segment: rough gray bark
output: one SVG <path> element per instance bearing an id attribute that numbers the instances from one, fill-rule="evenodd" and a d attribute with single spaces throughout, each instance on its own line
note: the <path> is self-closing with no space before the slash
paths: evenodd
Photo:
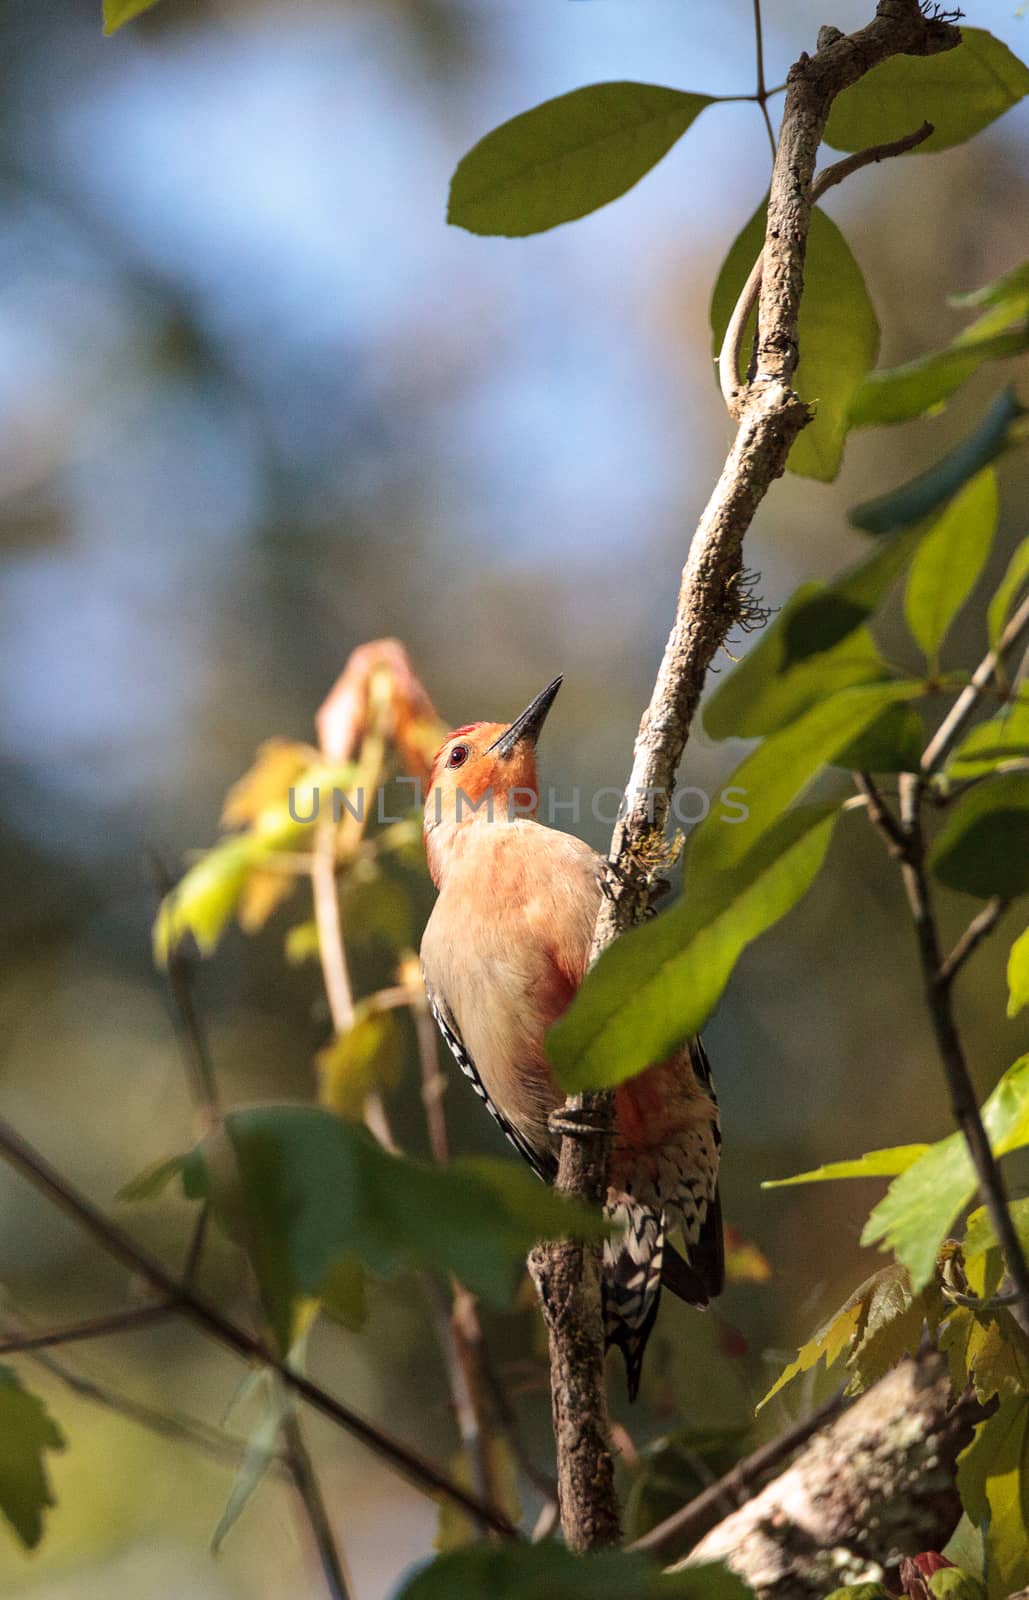
<path id="1" fill-rule="evenodd" d="M 693 538 L 683 572 L 674 620 L 651 698 L 638 730 L 623 816 L 615 828 L 609 854 L 611 899 L 603 901 L 593 940 L 593 960 L 619 934 L 642 919 L 647 903 L 647 864 L 659 853 L 673 785 L 710 664 L 741 614 L 742 543 L 766 491 L 783 472 L 792 442 L 810 419 L 809 408 L 791 387 L 798 358 L 798 318 L 817 152 L 834 97 L 873 67 L 897 53 L 928 55 L 959 44 L 960 32 L 944 20 L 924 15 L 916 0 L 880 0 L 874 21 L 851 36 L 824 27 L 814 57 L 804 55 L 791 67 L 770 192 L 758 313 L 758 337 L 754 375 L 734 399 L 738 429 L 723 470 Z M 550 1333 L 551 1371 L 563 1535 L 571 1548 L 584 1549 L 618 1540 L 620 1524 L 610 1453 L 599 1295 L 599 1249 L 560 1241 L 534 1251 L 532 1268 Z M 558 1188 L 597 1204 L 605 1196 L 613 1096 L 606 1092 L 570 1097 L 564 1112 Z"/>
<path id="2" fill-rule="evenodd" d="M 943 1547 L 962 1512 L 954 1481 L 955 1461 L 985 1412 L 970 1394 L 953 1405 L 946 1365 L 940 1355 L 928 1354 L 919 1360 L 904 1360 L 828 1428 L 819 1433 L 781 1476 L 705 1536 L 680 1566 L 722 1559 L 753 1588 L 759 1600 L 817 1600 L 835 1587 L 852 1582 L 880 1580 L 903 1556 Z"/>

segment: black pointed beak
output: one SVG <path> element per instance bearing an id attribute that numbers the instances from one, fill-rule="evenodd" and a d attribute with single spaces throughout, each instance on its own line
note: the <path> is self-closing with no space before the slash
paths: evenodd
<path id="1" fill-rule="evenodd" d="M 523 712 L 499 738 L 488 749 L 505 758 L 510 757 L 519 743 L 527 739 L 534 747 L 549 711 L 563 681 L 563 676 L 557 676 L 541 693 L 537 695 Z"/>

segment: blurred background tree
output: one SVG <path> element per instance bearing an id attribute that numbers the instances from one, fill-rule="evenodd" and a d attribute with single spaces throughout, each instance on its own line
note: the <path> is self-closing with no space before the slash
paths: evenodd
<path id="1" fill-rule="evenodd" d="M 0 7 L 7 73 L 0 146 L 7 223 L 0 261 L 0 533 L 2 832 L 0 1107 L 104 1206 L 143 1164 L 188 1144 L 192 1121 L 162 983 L 150 966 L 151 849 L 171 860 L 208 841 L 225 792 L 269 733 L 310 739 L 313 712 L 353 645 L 386 633 L 403 638 L 446 721 L 513 714 L 553 672 L 567 674 L 560 712 L 544 751 L 547 778 L 559 786 L 618 785 L 662 643 L 686 542 L 723 459 L 729 429 L 711 376 L 707 308 L 718 263 L 767 186 L 768 145 L 754 105 L 724 107 L 617 207 L 529 242 L 477 240 L 444 224 L 445 189 L 457 157 L 502 117 L 579 82 L 626 77 L 746 94 L 754 73 L 750 6 L 572 3 L 163 6 L 105 42 L 92 3 Z M 864 1197 L 841 1185 L 761 1198 L 758 1180 L 859 1150 L 949 1132 L 895 878 L 872 837 L 850 830 L 804 907 L 744 961 L 709 1032 L 727 1131 L 725 1205 L 774 1265 L 769 1285 L 731 1289 L 719 1321 L 666 1309 L 638 1444 L 678 1420 L 744 1427 L 781 1360 L 859 1279 Z M 60 1507 L 37 1554 L 0 1542 L 0 1578 L 10 1592 L 59 1597 L 302 1594 L 312 1582 L 285 1488 L 274 1486 L 215 1565 L 202 1552 L 232 1469 L 82 1401 L 40 1373 L 70 1443 L 52 1467 Z M 825 203 L 845 225 L 879 311 L 886 364 L 921 353 L 964 324 L 945 297 L 997 277 L 1025 253 L 1027 101 L 968 146 L 865 173 Z M 284 965 L 282 912 L 256 940 L 231 935 L 201 975 L 200 998 L 226 1099 L 307 1098 L 330 1025 L 316 967 Z M 769 605 L 863 552 L 846 507 L 915 472 L 968 432 L 997 383 L 989 371 L 970 381 L 940 418 L 851 437 L 842 476 L 829 486 L 787 478 L 763 510 L 747 551 Z M 372 1287 L 372 1339 L 318 1332 L 312 1353 L 339 1389 L 446 1460 L 456 1446 L 421 1291 L 405 1280 Z M 21 1310 L 50 1321 L 103 1309 L 122 1275 L 12 1177 L 0 1172 L 0 1281 Z M 436 1511 L 333 1431 L 311 1426 L 330 1502 L 348 1507 L 347 1551 L 359 1593 L 378 1594 L 433 1541 Z M 236 1368 L 175 1323 L 76 1354 L 76 1369 L 152 1403 L 213 1417 Z M 1003 966 L 994 960 L 960 996 L 983 1093 L 1026 1041 L 1025 1021 L 1004 1024 Z M 545 1370 L 530 1311 L 489 1329 L 533 1444 L 547 1451 Z M 807 2 L 768 8 L 765 45 L 774 82 L 824 19 Z M 1002 529 L 983 593 L 995 584 L 1021 526 L 1029 469 L 1023 452 L 1005 468 Z M 454 1148 L 502 1148 L 470 1094 L 446 1097 Z M 715 788 L 741 753 L 695 734 L 685 781 Z M 423 1141 L 411 1033 L 393 1108 L 406 1146 Z M 388 981 L 393 942 L 374 934 L 353 953 L 361 993 Z M 1023 22 L 1000 0 L 983 0 L 972 19 L 1026 55 Z M 184 1220 L 171 1205 L 133 1220 L 157 1249 L 181 1238 Z M 952 644 L 956 661 L 978 656 L 982 607 L 971 606 Z M 216 1245 L 212 1266 L 232 1293 L 236 1264 Z M 429 902 L 412 881 L 410 943 Z M 902 660 L 912 652 L 898 624 L 884 645 Z M 833 21 L 858 26 L 866 8 L 846 3 Z"/>

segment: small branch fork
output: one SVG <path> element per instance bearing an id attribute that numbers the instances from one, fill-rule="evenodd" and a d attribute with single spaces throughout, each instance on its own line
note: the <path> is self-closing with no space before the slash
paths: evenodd
<path id="1" fill-rule="evenodd" d="M 738 376 L 744 334 L 749 317 L 757 301 L 761 285 L 764 256 L 763 250 L 758 256 L 741 292 L 725 332 L 718 360 L 719 383 L 726 406 L 732 416 L 738 416 L 742 390 Z M 874 146 L 853 154 L 825 169 L 814 181 L 811 194 L 812 204 L 817 203 L 827 191 L 861 168 L 910 151 L 930 137 L 934 130 L 932 123 L 924 122 L 918 130 L 898 140 Z"/>
<path id="2" fill-rule="evenodd" d="M 924 16 L 917 0 L 880 0 L 874 20 L 851 36 L 823 28 L 814 56 L 802 55 L 790 70 L 771 183 L 758 296 L 758 330 L 751 378 L 738 390 L 734 370 L 732 412 L 739 425 L 722 473 L 697 526 L 683 571 L 674 620 L 648 707 L 640 724 L 625 800 L 610 846 L 609 894 L 601 903 L 591 954 L 594 961 L 620 933 L 644 918 L 648 900 L 646 876 L 639 868 L 664 833 L 672 787 L 711 663 L 737 619 L 743 541 L 764 495 L 784 470 L 791 445 L 810 418 L 810 410 L 791 387 L 798 360 L 798 324 L 806 248 L 813 207 L 816 156 L 834 98 L 879 63 L 899 53 L 930 55 L 958 45 L 959 31 L 942 19 Z M 566 1241 L 537 1248 L 531 1264 L 550 1334 L 551 1374 L 562 1525 L 567 1545 L 579 1550 L 616 1542 L 620 1533 L 603 1374 L 599 1247 Z M 568 1099 L 568 1120 L 580 1119 L 581 1132 L 562 1136 L 558 1187 L 598 1206 L 606 1196 L 613 1094 L 592 1092 Z"/>
<path id="3" fill-rule="evenodd" d="M 899 783 L 899 818 L 888 809 L 868 773 L 855 774 L 855 782 L 865 800 L 869 821 L 880 831 L 890 856 L 898 863 L 915 930 L 929 1014 L 950 1097 L 955 1122 L 963 1134 L 976 1172 L 981 1197 L 990 1215 L 1023 1322 L 1029 1325 L 1029 1265 L 1011 1218 L 1003 1176 L 983 1125 L 953 1007 L 953 983 L 960 969 L 1001 918 L 1008 902 L 999 897 L 992 898 L 968 925 L 949 955 L 944 958 L 926 870 L 920 807 L 928 778 L 945 763 L 963 730 L 989 688 L 1007 650 L 1015 645 L 1029 626 L 1029 598 L 1006 626 L 996 651 L 989 652 L 923 752 L 920 773 L 901 773 Z"/>

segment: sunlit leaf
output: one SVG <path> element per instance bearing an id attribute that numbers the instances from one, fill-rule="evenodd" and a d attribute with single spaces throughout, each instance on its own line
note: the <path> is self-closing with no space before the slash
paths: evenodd
<path id="1" fill-rule="evenodd" d="M 235 909 L 254 855 L 252 843 L 247 837 L 233 837 L 214 847 L 192 866 L 161 903 L 153 930 L 154 959 L 159 967 L 166 967 L 171 951 L 188 935 L 192 935 L 201 954 L 209 954 L 215 947 Z"/>
<path id="2" fill-rule="evenodd" d="M 852 525 L 874 534 L 885 534 L 912 527 L 951 499 L 966 482 L 1003 452 L 1013 440 L 1013 424 L 1026 413 L 1012 390 L 1008 388 L 999 395 L 979 425 L 969 437 L 915 478 L 882 496 L 854 507 L 848 514 Z"/>
<path id="3" fill-rule="evenodd" d="M 798 339 L 800 360 L 792 383 L 803 400 L 816 406 L 815 418 L 799 435 L 790 452 L 788 469 L 800 475 L 831 482 L 840 468 L 852 397 L 874 364 L 879 342 L 878 323 L 860 270 L 840 230 L 822 211 L 815 207 L 807 247 L 804 290 L 799 316 Z M 713 293 L 710 312 L 714 353 L 719 351 L 735 304 L 765 240 L 766 208 L 764 201 L 734 242 L 720 270 Z M 741 378 L 745 375 L 752 343 L 753 318 L 741 346 Z"/>
<path id="4" fill-rule="evenodd" d="M 509 1304 L 526 1251 L 536 1239 L 568 1233 L 596 1238 L 603 1230 L 601 1219 L 541 1184 L 514 1162 L 484 1158 L 459 1160 L 444 1168 L 387 1153 L 360 1127 L 317 1107 L 283 1104 L 232 1111 L 225 1117 L 231 1151 L 213 1135 L 181 1159 L 183 1185 L 189 1198 L 211 1200 L 222 1223 L 248 1250 L 273 1327 L 283 1349 L 293 1344 L 299 1303 L 323 1293 L 333 1267 L 357 1260 L 374 1273 L 391 1274 L 405 1267 L 425 1267 L 456 1275 L 473 1291 L 494 1304 Z"/>
<path id="5" fill-rule="evenodd" d="M 869 1581 L 840 1587 L 831 1591 L 826 1600 L 895 1600 L 890 1592 L 879 1582 Z"/>
<path id="6" fill-rule="evenodd" d="M 281 1391 L 281 1387 L 274 1375 L 267 1371 L 258 1374 L 259 1386 L 256 1391 L 262 1398 L 262 1415 L 249 1436 L 239 1468 L 223 1512 L 211 1538 L 211 1552 L 217 1556 L 225 1539 L 274 1463 L 284 1410 L 289 1403 Z"/>
<path id="7" fill-rule="evenodd" d="M 103 31 L 105 35 L 111 35 L 124 24 L 152 8 L 157 0 L 103 0 Z"/>
<path id="8" fill-rule="evenodd" d="M 1029 927 L 1012 945 L 1009 955 L 1007 969 L 1007 978 L 1009 990 L 1009 998 L 1007 1012 L 1009 1018 L 1016 1016 L 1029 1001 Z"/>
<path id="9" fill-rule="evenodd" d="M 65 1446 L 64 1435 L 49 1415 L 43 1400 L 23 1388 L 16 1372 L 0 1364 L 0 1510 L 25 1546 L 34 1549 L 42 1537 L 44 1512 L 56 1504 L 47 1473 L 46 1452 L 62 1450 Z"/>
<path id="10" fill-rule="evenodd" d="M 856 392 L 850 405 L 849 422 L 851 427 L 895 424 L 939 410 L 948 398 L 986 362 L 1012 358 L 1029 348 L 1029 327 L 995 333 L 974 340 L 963 339 L 898 367 L 871 372 Z"/>
<path id="11" fill-rule="evenodd" d="M 853 151 L 902 138 L 924 121 L 931 122 L 935 131 L 908 155 L 928 153 L 964 142 L 1003 114 L 1029 91 L 1029 69 L 1000 41 L 984 30 L 963 27 L 958 47 L 929 56 L 897 55 L 878 65 L 835 98 L 825 132 L 826 142 L 838 150 Z"/>
<path id="12" fill-rule="evenodd" d="M 284 953 L 287 963 L 292 966 L 298 966 L 309 961 L 318 961 L 320 946 L 317 924 L 313 919 L 295 925 L 288 931 L 284 943 Z"/>
<path id="13" fill-rule="evenodd" d="M 763 1181 L 761 1188 L 771 1189 L 825 1181 L 869 1177 L 896 1176 L 904 1172 L 932 1147 L 925 1144 L 912 1144 L 873 1151 L 855 1159 L 828 1163 L 816 1169 L 784 1179 Z"/>
<path id="14" fill-rule="evenodd" d="M 964 1508 L 973 1525 L 988 1525 L 986 1552 L 989 1600 L 1003 1600 L 1029 1581 L 1029 1395 L 1002 1401 L 995 1413 L 977 1426 L 972 1443 L 961 1453 L 958 1463 L 958 1486 Z"/>
<path id="15" fill-rule="evenodd" d="M 954 498 L 922 540 L 912 562 L 904 598 L 905 617 L 913 635 L 932 664 L 937 660 L 939 649 L 955 617 L 969 595 L 988 557 L 998 521 L 999 505 L 996 475 L 990 466 L 971 479 Z"/>
<path id="16" fill-rule="evenodd" d="M 768 1283 L 772 1276 L 772 1268 L 768 1259 L 756 1243 L 743 1235 L 739 1228 L 726 1223 L 724 1230 L 725 1274 L 727 1283 Z"/>
<path id="17" fill-rule="evenodd" d="M 949 888 L 985 899 L 997 895 L 1010 899 L 1029 890 L 1029 773 L 1010 773 L 982 783 L 963 795 L 951 809 L 927 857 L 934 875 Z"/>
<path id="18" fill-rule="evenodd" d="M 908 563 L 925 531 L 918 528 L 881 542 L 870 557 L 864 558 L 829 587 L 813 582 L 801 585 L 748 653 L 705 702 L 704 729 L 712 738 L 753 737 L 777 731 L 816 703 L 845 687 L 886 679 L 890 672 L 868 630 L 861 628 Z"/>
<path id="19" fill-rule="evenodd" d="M 996 1395 L 1005 1398 L 1029 1393 L 1029 1338 L 1004 1306 L 981 1312 L 967 1307 L 957 1307 L 951 1312 L 939 1336 L 939 1346 L 949 1361 L 954 1392 L 959 1395 L 970 1381 L 980 1401 L 986 1403 Z"/>
<path id="20" fill-rule="evenodd" d="M 836 807 L 811 807 L 788 813 L 770 830 L 744 865 L 722 879 L 724 898 L 719 906 L 710 895 L 703 910 L 686 896 L 668 914 L 629 932 L 608 949 L 586 980 L 572 1006 L 547 1034 L 547 1051 L 559 1082 L 565 1089 L 612 1086 L 665 1058 L 678 1043 L 698 1032 L 714 1008 L 743 949 L 796 904 L 810 886 L 825 857 L 837 813 Z"/>
<path id="21" fill-rule="evenodd" d="M 1020 543 L 1014 553 L 1005 574 L 988 607 L 988 635 L 991 648 L 996 651 L 1010 615 L 1029 582 L 1029 536 Z"/>
<path id="22" fill-rule="evenodd" d="M 393 1600 L 455 1600 L 459 1597 L 497 1596 L 497 1600 L 600 1600 L 752 1600 L 752 1590 L 720 1564 L 699 1565 L 667 1573 L 644 1555 L 614 1550 L 575 1555 L 557 1542 L 492 1544 L 480 1542 L 438 1557 L 401 1585 Z"/>
<path id="23" fill-rule="evenodd" d="M 286 801 L 290 790 L 304 773 L 320 761 L 317 749 L 309 745 L 280 738 L 270 738 L 258 747 L 253 764 L 230 788 L 224 800 L 221 819 L 222 825 L 228 828 L 243 828 L 255 824 L 268 809 Z"/>
<path id="24" fill-rule="evenodd" d="M 916 1293 L 931 1279 L 940 1246 L 957 1216 L 970 1202 L 978 1181 L 963 1135 L 957 1132 L 935 1144 L 891 1183 L 886 1195 L 870 1214 L 862 1236 L 862 1244 L 879 1243 L 883 1249 L 891 1250 L 908 1267 Z M 1007 1071 L 982 1109 L 983 1122 L 995 1153 L 1000 1156 L 1029 1143 L 1029 1056 L 1023 1056 Z"/>
<path id="25" fill-rule="evenodd" d="M 492 130 L 460 160 L 452 179 L 447 220 L 476 234 L 520 236 L 536 233 L 590 213 L 626 192 L 667 153 L 711 100 L 708 96 L 636 82 L 605 82 L 584 87 L 545 102 Z"/>

